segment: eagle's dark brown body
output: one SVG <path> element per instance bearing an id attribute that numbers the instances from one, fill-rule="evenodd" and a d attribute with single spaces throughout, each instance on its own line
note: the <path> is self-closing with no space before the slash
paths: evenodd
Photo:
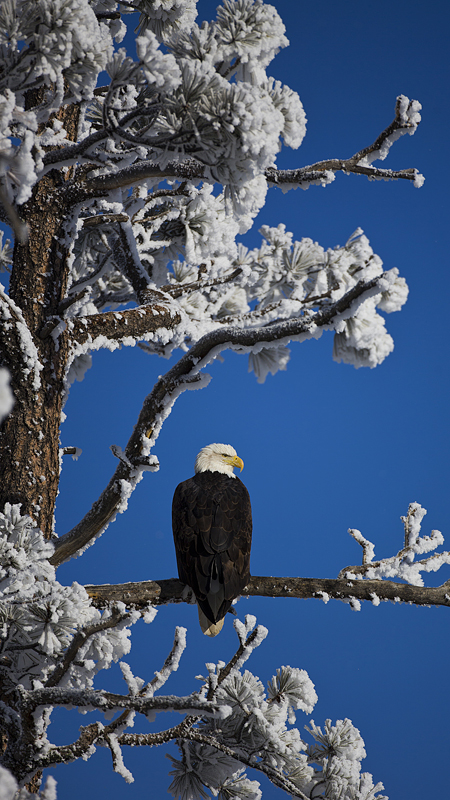
<path id="1" fill-rule="evenodd" d="M 250 554 L 252 530 L 251 503 L 247 489 L 237 476 L 232 477 L 218 472 L 204 471 L 179 484 L 175 490 L 172 509 L 173 529 L 179 577 L 182 582 L 190 586 L 194 592 L 199 606 L 208 620 L 215 623 L 223 619 L 232 603 L 248 582 L 250 577 Z"/>

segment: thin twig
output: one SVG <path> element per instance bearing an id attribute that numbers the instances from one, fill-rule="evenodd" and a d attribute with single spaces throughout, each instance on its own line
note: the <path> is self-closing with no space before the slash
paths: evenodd
<path id="1" fill-rule="evenodd" d="M 184 294 L 228 283 L 234 280 L 238 275 L 242 273 L 242 268 L 239 267 L 223 277 L 207 281 L 200 280 L 186 284 L 166 284 L 160 287 L 160 291 L 170 294 L 171 297 L 178 298 Z"/>

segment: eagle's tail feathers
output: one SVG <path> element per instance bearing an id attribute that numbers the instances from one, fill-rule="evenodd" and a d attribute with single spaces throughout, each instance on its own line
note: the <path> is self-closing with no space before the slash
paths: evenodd
<path id="1" fill-rule="evenodd" d="M 221 630 L 223 626 L 224 622 L 224 618 L 220 619 L 215 623 L 210 621 L 203 612 L 199 605 L 198 610 L 200 626 L 204 634 L 213 637 L 217 635 Z"/>

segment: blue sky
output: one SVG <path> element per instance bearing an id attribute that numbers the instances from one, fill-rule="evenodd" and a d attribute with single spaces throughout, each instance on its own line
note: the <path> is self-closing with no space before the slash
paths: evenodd
<path id="1" fill-rule="evenodd" d="M 403 544 L 402 516 L 414 500 L 428 509 L 422 532 L 441 529 L 450 548 L 448 525 L 449 445 L 448 307 L 449 273 L 447 252 L 448 205 L 446 144 L 448 137 L 448 4 L 437 2 L 348 2 L 275 0 L 292 45 L 273 60 L 268 72 L 300 93 L 308 118 L 307 135 L 300 149 L 280 153 L 279 166 L 299 167 L 327 157 L 347 157 L 372 142 L 393 118 L 396 96 L 402 93 L 423 103 L 423 120 L 416 135 L 396 142 L 384 166 L 396 169 L 416 166 L 427 178 L 420 191 L 407 182 L 369 182 L 363 177 L 338 175 L 333 185 L 284 194 L 274 189 L 245 241 L 250 247 L 260 243 L 259 225 L 285 223 L 296 239 L 308 236 L 326 247 L 343 244 L 359 225 L 388 269 L 397 266 L 411 288 L 405 309 L 387 317 L 387 327 L 395 342 L 395 351 L 375 370 L 359 369 L 332 362 L 332 335 L 293 347 L 288 369 L 260 385 L 247 373 L 247 357 L 230 354 L 207 370 L 214 378 L 206 389 L 181 395 L 154 448 L 162 466 L 158 474 L 148 474 L 131 498 L 129 509 L 84 556 L 59 568 L 61 583 L 114 583 L 175 577 L 176 567 L 171 530 L 171 501 L 175 486 L 193 473 L 194 458 L 201 447 L 213 441 L 232 443 L 246 463 L 242 477 L 250 492 L 254 513 L 253 575 L 335 577 L 345 565 L 360 563 L 361 551 L 346 531 L 354 526 L 375 544 L 377 557 L 392 556 Z M 247 666 L 265 682 L 285 663 L 308 670 L 320 698 L 313 715 L 316 724 L 348 716 L 361 731 L 368 752 L 362 768 L 383 782 L 391 800 L 447 796 L 449 611 L 385 604 L 376 608 L 367 604 L 356 614 L 344 603 L 253 598 L 237 604 L 238 617 L 252 612 L 270 633 Z M 116 465 L 108 446 L 126 444 L 144 398 L 159 375 L 170 367 L 136 348 L 96 354 L 83 382 L 72 387 L 61 442 L 84 449 L 79 461 L 65 460 L 57 512 L 57 530 L 61 535 L 81 518 L 104 487 Z M 168 692 L 187 694 L 195 688 L 194 676 L 204 671 L 204 662 L 230 658 L 238 643 L 230 620 L 216 640 L 201 635 L 194 606 L 178 605 L 161 608 L 152 626 L 136 625 L 129 663 L 142 678 L 150 679 L 169 651 L 177 623 L 188 627 L 188 645 L 179 671 L 166 686 Z M 110 753 L 100 750 L 90 761 L 54 770 L 60 800 L 79 799 L 82 784 L 84 800 L 95 800 L 100 791 L 113 800 L 166 797 L 169 765 L 162 749 L 125 752 L 125 761 L 137 780 L 131 787 L 111 771 Z M 55 718 L 54 739 L 69 742 L 88 718 L 61 711 Z M 216 2 L 200 0 L 198 21 L 214 18 Z M 119 672 L 109 671 L 101 685 L 125 692 Z M 263 782 L 264 800 L 281 797 L 281 792 Z M 450 578 L 448 568 L 429 580 L 438 584 Z"/>

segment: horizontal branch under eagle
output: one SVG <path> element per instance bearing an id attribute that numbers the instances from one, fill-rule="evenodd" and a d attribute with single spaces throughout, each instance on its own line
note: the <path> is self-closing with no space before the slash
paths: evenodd
<path id="1" fill-rule="evenodd" d="M 349 602 L 353 600 L 377 602 L 382 601 L 404 602 L 424 606 L 450 606 L 450 580 L 438 587 L 423 587 L 386 580 L 353 580 L 347 579 L 253 576 L 246 587 L 241 591 L 241 596 L 257 596 L 307 599 L 314 598 L 322 600 L 335 599 Z M 150 605 L 164 605 L 170 603 L 192 602 L 190 597 L 186 597 L 185 586 L 177 579 L 168 579 L 111 585 L 89 585 L 85 586 L 94 606 L 102 608 L 120 601 L 135 608 L 142 608 Z"/>

